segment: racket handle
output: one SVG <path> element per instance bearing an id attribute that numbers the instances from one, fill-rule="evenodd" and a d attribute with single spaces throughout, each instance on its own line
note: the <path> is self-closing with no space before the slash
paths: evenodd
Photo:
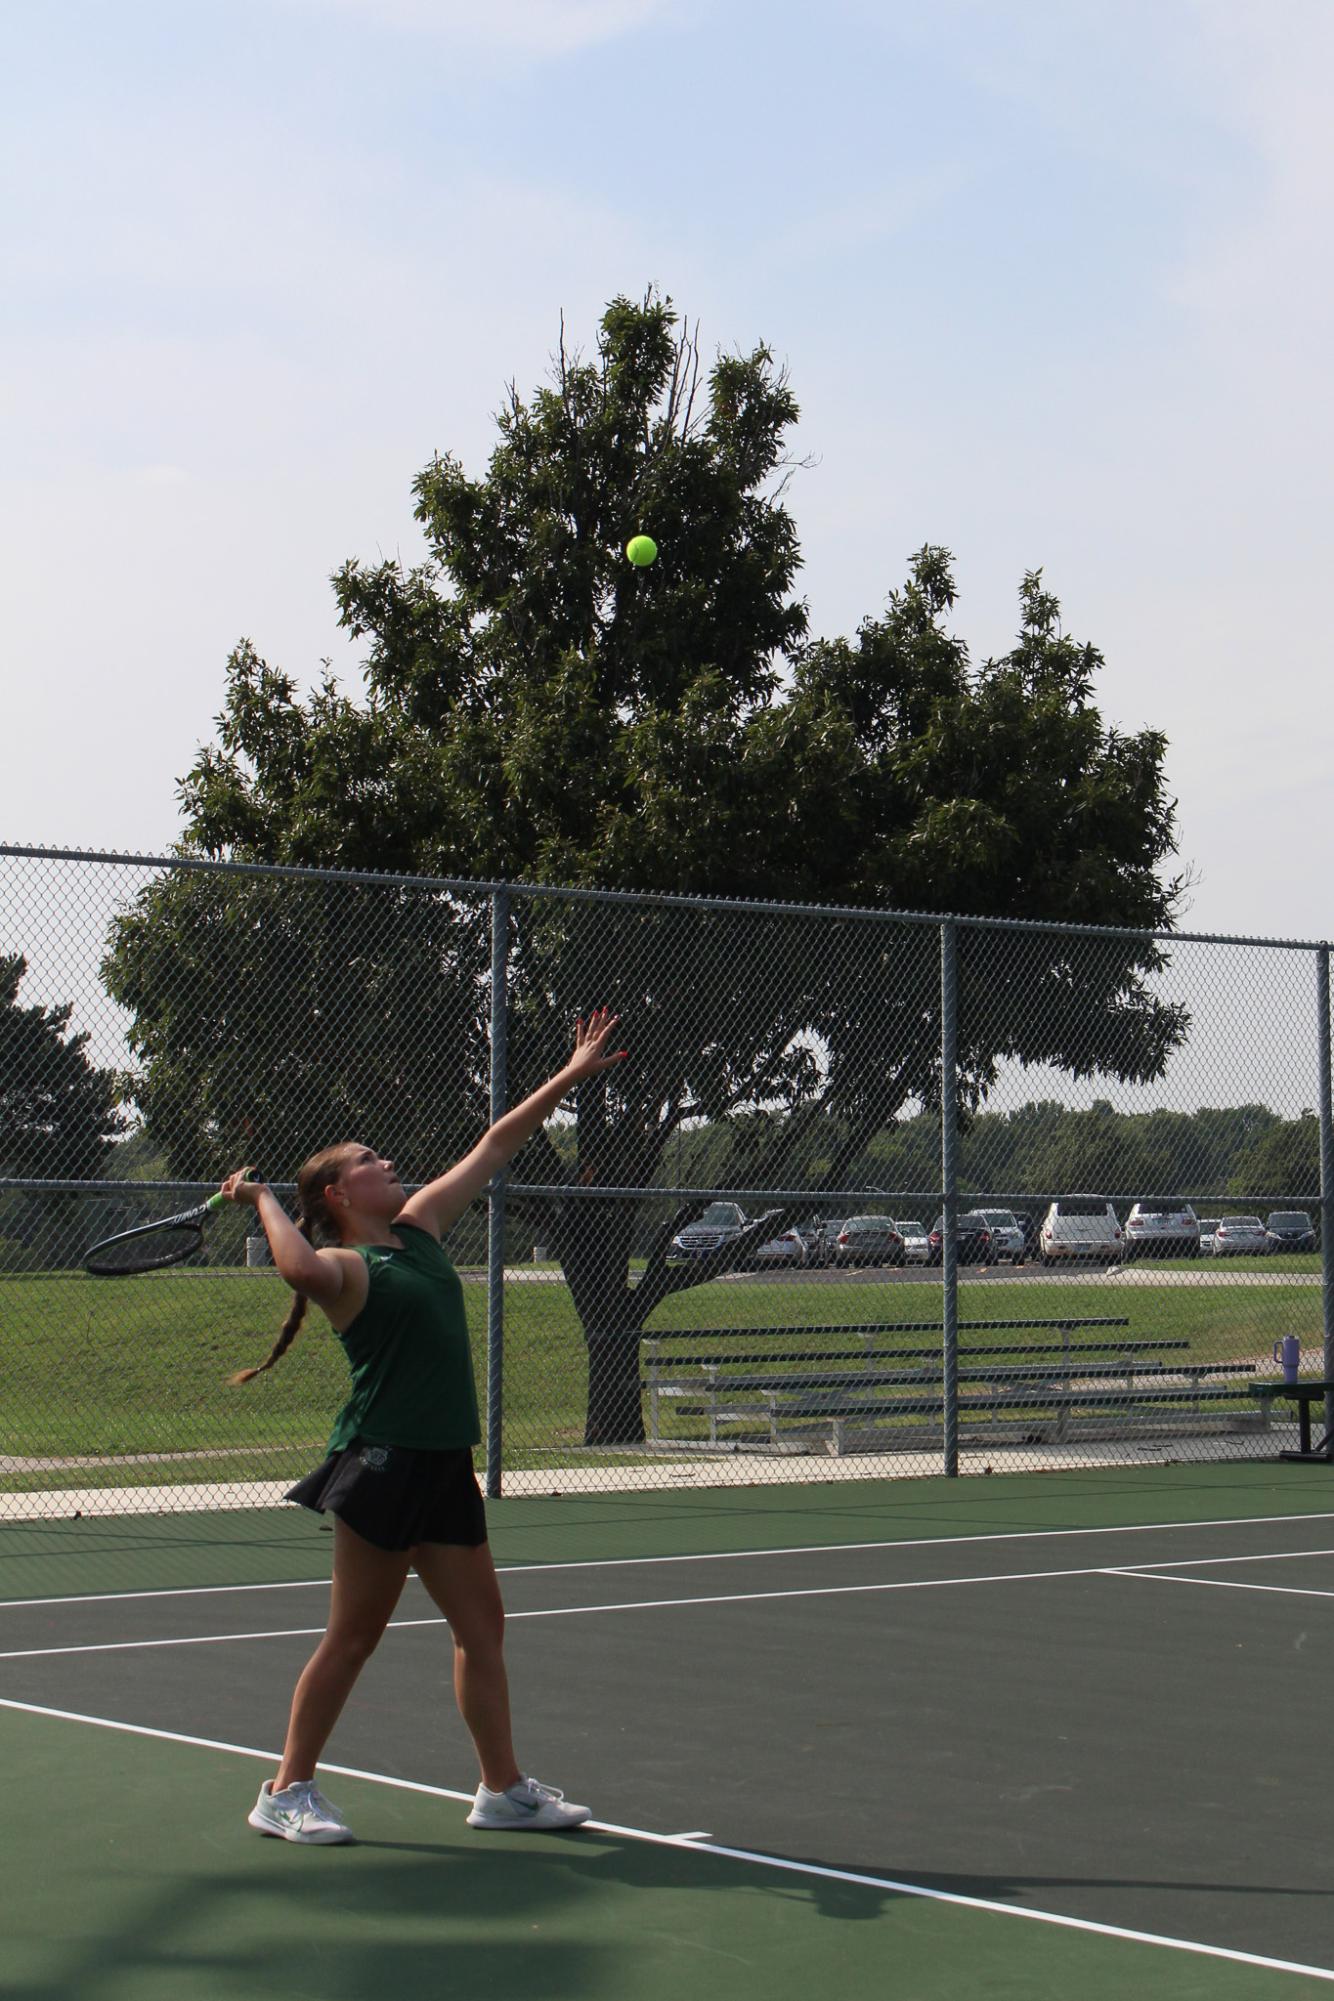
<path id="1" fill-rule="evenodd" d="M 219 1191 L 207 1199 L 204 1206 L 211 1210 L 215 1210 L 223 1206 L 228 1199 Z M 244 1178 L 249 1182 L 262 1184 L 264 1178 L 257 1171 L 252 1169 L 247 1172 Z"/>

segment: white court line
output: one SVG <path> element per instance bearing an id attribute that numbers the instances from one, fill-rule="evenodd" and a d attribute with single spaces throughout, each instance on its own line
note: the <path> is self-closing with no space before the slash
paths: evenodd
<path id="1" fill-rule="evenodd" d="M 1097 1566 L 910 1580 L 878 1581 L 853 1585 L 811 1587 L 505 1611 L 508 1621 L 680 1607 L 692 1607 L 838 1595 L 859 1595 L 960 1586 L 1092 1576 L 1156 1576 L 1172 1570 L 1227 1564 L 1281 1561 L 1296 1557 L 1334 1555 L 1334 1549 L 1167 1560 L 1153 1567 Z M 85 1654 L 317 1636 L 324 1632 L 324 1626 L 198 1635 L 0 1651 L 0 1661 Z M 389 1621 L 385 1632 L 447 1624 L 442 1616 Z M 1235 1585 L 1230 1588 L 1282 1591 L 1288 1587 Z M 1311 1591 L 1297 1595 L 1334 1596 L 1334 1592 Z"/>
<path id="2" fill-rule="evenodd" d="M 1154 1581 L 1284 1595 L 1316 1596 L 1334 1599 L 1334 1590 L 1259 1584 L 1231 1580 L 1209 1579 L 1166 1574 L 1165 1568 L 1160 1570 L 1127 1568 L 1107 1571 L 1106 1575 L 1133 1577 Z"/>
<path id="3" fill-rule="evenodd" d="M 0 1613 L 13 1609 L 30 1609 L 64 1605 L 121 1602 L 192 1595 L 222 1595 L 241 1592 L 252 1592 L 323 1587 L 329 1589 L 330 1577 L 316 1579 L 294 1580 L 274 1582 L 192 1587 L 171 1587 L 111 1593 L 70 1594 L 63 1596 L 0 1601 Z"/>
<path id="4" fill-rule="evenodd" d="M 1149 1560 L 1139 1565 L 1105 1566 L 1103 1574 L 1124 1574 L 1149 1575 L 1168 1571 L 1200 1567 L 1212 1567 L 1233 1564 L 1257 1564 L 1300 1559 L 1306 1557 L 1334 1556 L 1334 1547 L 1294 1551 L 1276 1551 L 1257 1554 L 1233 1554 L 1215 1557 L 1198 1557 L 1157 1561 Z"/>
<path id="5" fill-rule="evenodd" d="M 745 1560 L 756 1558 L 1008 1542 L 1095 1536 L 1177 1532 L 1201 1528 L 1263 1526 L 1334 1519 L 1334 1511 L 1315 1511 L 1271 1516 L 1226 1518 L 1070 1529 L 989 1532 L 966 1536 L 941 1536 L 665 1555 L 648 1557 L 596 1559 L 496 1566 L 501 1576 L 557 1571 Z M 195 1595 L 225 1594 L 245 1591 L 328 1588 L 328 1577 L 272 1583 L 182 1587 L 0 1601 L 0 1614 L 7 1610 Z"/>
<path id="6" fill-rule="evenodd" d="M 327 1628 L 318 1627 L 170 1637 L 140 1640 L 25 1649 L 0 1652 L 0 1661 L 53 1657 L 69 1655 L 172 1648 L 238 1642 L 321 1636 Z M 417 1620 L 391 1620 L 385 1631 L 393 1631 L 411 1627 L 447 1624 L 441 1615 Z"/>
<path id="7" fill-rule="evenodd" d="M 1334 1982 L 1334 1969 L 1305 1964 L 978 1897 L 726 1846 L 688 1835 L 660 1835 L 644 1829 L 593 1820 L 585 1824 L 589 1832 L 727 1859 L 756 1867 L 819 1880 L 831 1880 L 902 1896 L 1056 1927 Z M 0 1708 L 276 1763 L 277 1753 L 1 1698 Z M 323 1771 L 388 1787 L 460 1802 L 471 1801 L 473 1794 L 321 1761 Z"/>
<path id="8" fill-rule="evenodd" d="M 1149 1575 L 1153 1572 L 1106 1566 L 1085 1567 L 909 1580 L 880 1581 L 850 1585 L 795 1588 L 506 1611 L 506 1622 L 656 1609 L 687 1608 L 832 1596 L 863 1595 L 1012 1582 L 1130 1574 Z M 0 1651 L 0 1661 L 70 1655 L 311 1636 L 324 1632 L 324 1627 L 174 1637 Z M 389 1621 L 386 1632 L 448 1623 L 442 1617 Z M 1261 1558 L 1197 1559 L 1173 1560 L 1183 1566 L 1212 1561 L 1257 1561 Z"/>

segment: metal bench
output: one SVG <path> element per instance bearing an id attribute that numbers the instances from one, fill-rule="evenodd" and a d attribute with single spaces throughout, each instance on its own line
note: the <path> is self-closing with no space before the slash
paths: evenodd
<path id="1" fill-rule="evenodd" d="M 1203 1419 L 1205 1404 L 1224 1402 L 1237 1406 L 1240 1393 L 1236 1384 L 1209 1384 L 1199 1380 L 1169 1388 L 1123 1390 L 1054 1390 L 1044 1385 L 996 1390 L 985 1396 L 961 1396 L 957 1410 L 961 1426 L 970 1418 L 986 1417 L 991 1428 L 1002 1414 L 1033 1413 L 1033 1423 L 1023 1426 L 1023 1442 L 1063 1443 L 1071 1437 L 1070 1422 L 1075 1412 L 1127 1412 L 1132 1409 L 1174 1410 L 1194 1419 Z M 853 1429 L 880 1420 L 899 1420 L 900 1433 L 876 1437 L 875 1450 L 916 1444 L 904 1419 L 943 1418 L 944 1398 L 849 1398 L 840 1404 L 836 1392 L 823 1399 L 762 1391 L 763 1403 L 729 1405 L 725 1399 L 695 1406 L 683 1402 L 680 1412 L 708 1417 L 712 1445 L 725 1444 L 716 1431 L 719 1423 L 765 1421 L 768 1449 L 781 1450 L 792 1438 L 780 1430 L 782 1420 L 818 1421 L 828 1427 L 823 1446 L 833 1457 L 846 1454 Z M 1226 1365 L 1241 1374 L 1248 1365 Z"/>
<path id="2" fill-rule="evenodd" d="M 939 1368 L 814 1372 L 796 1369 L 760 1376 L 727 1373 L 723 1363 L 702 1362 L 703 1375 L 691 1381 L 655 1382 L 651 1387 L 651 1438 L 661 1441 L 661 1400 L 667 1398 L 680 1416 L 705 1419 L 709 1444 L 716 1449 L 730 1442 L 719 1435 L 722 1424 L 758 1426 L 769 1449 L 780 1450 L 794 1441 L 782 1428 L 794 1422 L 826 1426 L 825 1447 L 832 1455 L 845 1453 L 853 1428 L 898 1422 L 899 1436 L 878 1438 L 879 1446 L 911 1444 L 911 1421 L 943 1417 Z M 1102 1362 L 1013 1363 L 975 1367 L 976 1350 L 960 1357 L 958 1420 L 985 1418 L 992 1427 L 1003 1414 L 1032 1413 L 1034 1425 L 1053 1442 L 1067 1440 L 1075 1413 L 1178 1410 L 1202 1420 L 1206 1403 L 1236 1404 L 1242 1392 L 1239 1384 L 1206 1379 L 1253 1375 L 1256 1364 L 1245 1362 L 1145 1362 L 1132 1351 Z M 1258 1423 L 1268 1426 L 1268 1405 L 1262 1404 Z M 926 1396 L 911 1393 L 930 1387 L 938 1393 Z M 1159 1345 L 1188 1347 L 1185 1341 Z"/>
<path id="3" fill-rule="evenodd" d="M 873 1386 L 884 1379 L 865 1367 L 875 1360 L 893 1366 L 912 1361 L 935 1361 L 938 1368 L 909 1379 L 927 1383 L 939 1380 L 940 1345 L 907 1348 L 878 1346 L 888 1336 L 939 1332 L 938 1321 L 897 1323 L 855 1323 L 745 1330 L 713 1328 L 656 1331 L 644 1337 L 645 1381 L 649 1407 L 648 1442 L 662 1444 L 661 1419 L 664 1400 L 684 1415 L 707 1415 L 710 1443 L 717 1444 L 717 1424 L 739 1420 L 730 1408 L 738 1391 L 790 1390 L 798 1386 L 787 1373 L 774 1373 L 779 1364 L 861 1362 L 862 1371 L 825 1370 L 812 1387 Z M 1010 1343 L 969 1346 L 960 1361 L 968 1364 L 989 1356 L 1060 1356 L 1064 1362 L 1078 1353 L 1128 1356 L 1189 1349 L 1186 1339 L 1092 1340 L 1071 1338 L 1078 1332 L 1099 1328 L 1122 1329 L 1131 1325 L 1128 1316 L 1070 1316 L 1059 1318 L 996 1319 L 964 1323 L 959 1334 L 1059 1331 L 1063 1339 L 1052 1343 Z M 819 1337 L 843 1337 L 862 1336 L 861 1347 L 762 1349 L 672 1355 L 665 1353 L 676 1341 L 739 1340 L 755 1343 L 787 1337 L 809 1345 Z M 769 1373 L 744 1379 L 723 1372 L 744 1365 L 765 1365 Z M 756 1412 L 754 1402 L 742 1406 L 741 1417 Z M 701 1373 L 682 1377 L 681 1369 L 696 1369 Z M 694 1409 L 702 1394 L 708 1399 L 701 1410 Z"/>
<path id="4" fill-rule="evenodd" d="M 1279 1451 L 1280 1459 L 1334 1463 L 1334 1430 L 1329 1430 L 1313 1449 L 1311 1441 L 1311 1404 L 1317 1402 L 1323 1405 L 1328 1397 L 1334 1394 L 1334 1381 L 1322 1379 L 1303 1379 L 1296 1382 L 1266 1381 L 1251 1385 L 1249 1393 L 1259 1399 L 1262 1412 L 1267 1422 L 1274 1399 L 1289 1399 L 1298 1405 L 1299 1450 Z"/>

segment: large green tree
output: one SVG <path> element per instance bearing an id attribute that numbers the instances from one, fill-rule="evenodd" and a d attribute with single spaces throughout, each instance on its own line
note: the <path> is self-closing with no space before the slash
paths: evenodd
<path id="1" fill-rule="evenodd" d="M 71 1032 L 72 1005 L 23 1005 L 18 992 L 28 969 L 23 955 L 0 956 L 0 1172 L 15 1178 L 96 1178 L 125 1119 L 117 1106 L 117 1078 L 112 1071 L 94 1066 L 87 1057 L 88 1032 Z"/>
<path id="2" fill-rule="evenodd" d="M 848 640 L 812 641 L 795 587 L 800 553 L 785 496 L 798 406 L 767 347 L 702 363 L 697 339 L 661 297 L 611 302 L 587 357 L 560 347 L 550 380 L 527 398 L 510 389 L 484 475 L 438 456 L 415 483 L 426 556 L 416 565 L 347 563 L 334 578 L 342 624 L 365 645 L 364 699 L 325 682 L 308 702 L 246 642 L 232 656 L 217 737 L 185 780 L 186 850 L 197 855 L 599 888 L 1166 926 L 1179 886 L 1160 872 L 1174 845 L 1159 735 L 1109 729 L 1092 699 L 1098 654 L 1068 638 L 1037 572 L 1023 579 L 1016 645 L 978 666 L 948 627 L 955 589 L 948 551 L 922 548 L 883 613 Z M 564 1053 L 572 1014 L 605 1001 L 623 1014 L 631 1060 L 580 1094 L 574 1157 L 539 1136 L 520 1172 L 569 1189 L 542 1222 L 560 1254 L 590 1348 L 589 1442 L 627 1442 L 639 1436 L 638 1333 L 666 1294 L 723 1268 L 669 1264 L 665 1228 L 637 1285 L 629 1271 L 635 1205 L 579 1191 L 652 1186 L 672 1137 L 691 1121 L 797 1110 L 746 1176 L 779 1188 L 824 1120 L 824 1183 L 834 1188 L 872 1133 L 940 1095 L 939 953 L 932 930 L 881 920 L 515 899 L 509 917 L 511 1090 L 527 1088 Z M 302 1121 L 311 1145 L 358 1125 L 424 1172 L 485 1104 L 486 955 L 480 903 L 408 890 L 421 930 L 392 950 L 348 929 L 350 891 L 282 925 L 244 913 L 273 889 L 181 877 L 152 889 L 123 925 L 107 965 L 113 992 L 132 1009 L 146 1101 L 170 1109 L 169 1150 L 222 1167 L 255 1140 L 285 1158 Z M 1006 1057 L 1145 1079 L 1158 1073 L 1185 1024 L 1155 990 L 1162 955 L 1136 940 L 1061 940 L 1033 933 L 963 939 L 960 1048 L 965 1100 L 978 1105 Z M 389 966 L 436 977 L 435 1060 L 447 1051 L 449 1090 L 426 1083 L 431 1117 L 412 1109 L 421 1067 Z M 239 1020 L 242 1055 L 274 1051 L 251 1104 L 228 1040 Z M 652 569 L 631 568 L 622 545 L 642 529 L 660 544 Z M 180 947 L 198 971 L 187 1006 L 170 961 Z"/>
<path id="3" fill-rule="evenodd" d="M 71 1031 L 72 1006 L 24 1005 L 18 994 L 28 967 L 23 955 L 0 955 L 0 1174 L 13 1179 L 94 1179 L 103 1174 L 115 1139 L 124 1127 L 115 1074 L 88 1061 L 88 1033 Z M 72 1198 L 17 1191 L 3 1197 L 0 1234 L 21 1246 L 24 1262 L 56 1263 L 68 1259 L 75 1223 Z"/>

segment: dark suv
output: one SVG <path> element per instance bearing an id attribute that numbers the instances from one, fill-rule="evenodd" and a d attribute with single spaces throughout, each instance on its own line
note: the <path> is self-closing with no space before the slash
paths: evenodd
<path id="1" fill-rule="evenodd" d="M 1309 1215 L 1304 1212 L 1273 1212 L 1266 1219 L 1267 1248 L 1271 1252 L 1314 1252 L 1316 1245 L 1315 1232 Z"/>
<path id="2" fill-rule="evenodd" d="M 746 1228 L 748 1219 L 739 1205 L 721 1200 L 709 1202 L 700 1219 L 687 1225 L 672 1238 L 668 1260 L 693 1260 L 708 1257 L 730 1242 Z"/>

